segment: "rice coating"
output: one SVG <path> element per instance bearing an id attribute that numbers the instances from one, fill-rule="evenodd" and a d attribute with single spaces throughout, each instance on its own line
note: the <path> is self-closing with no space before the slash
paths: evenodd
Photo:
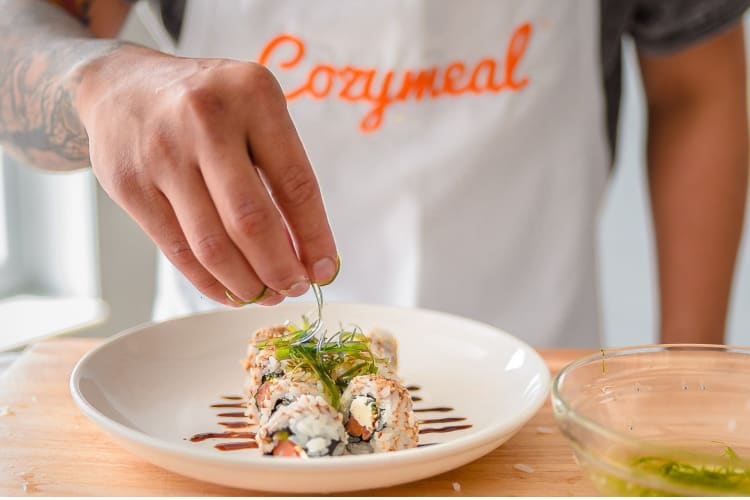
<path id="1" fill-rule="evenodd" d="M 251 401 L 263 382 L 263 378 L 282 376 L 285 370 L 285 363 L 281 362 L 275 358 L 275 346 L 271 345 L 266 346 L 261 350 L 257 345 L 258 343 L 282 337 L 289 334 L 286 328 L 282 325 L 266 328 L 262 328 L 253 333 L 249 342 L 245 359 L 243 362 L 243 367 L 246 373 L 244 387 L 245 393 Z"/>
<path id="2" fill-rule="evenodd" d="M 340 455 L 344 453 L 347 435 L 342 422 L 342 416 L 320 396 L 302 395 L 289 405 L 280 408 L 274 413 L 265 424 L 261 424 L 256 435 L 256 441 L 262 453 L 268 455 L 273 454 L 283 447 L 288 449 L 289 442 L 293 443 L 296 456 L 309 458 L 333 455 Z"/>
<path id="3" fill-rule="evenodd" d="M 367 336 L 370 340 L 369 346 L 371 351 L 376 358 L 383 360 L 395 371 L 398 369 L 398 343 L 394 336 L 389 332 L 376 326 Z"/>
<path id="4" fill-rule="evenodd" d="M 251 404 L 256 421 L 262 424 L 266 423 L 275 411 L 280 407 L 289 405 L 304 395 L 323 396 L 323 391 L 320 382 L 307 374 L 301 374 L 297 376 L 287 374 L 281 377 L 268 380 L 261 385 Z"/>
<path id="5" fill-rule="evenodd" d="M 342 413 L 346 430 L 350 436 L 348 449 L 352 454 L 393 451 L 416 447 L 418 443 L 418 426 L 412 410 L 412 400 L 408 390 L 399 381 L 380 375 L 363 375 L 354 378 L 342 395 L 339 408 Z"/>

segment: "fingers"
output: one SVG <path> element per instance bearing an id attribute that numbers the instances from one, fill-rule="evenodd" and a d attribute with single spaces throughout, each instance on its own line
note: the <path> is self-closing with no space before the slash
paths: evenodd
<path id="1" fill-rule="evenodd" d="M 261 104 L 252 108 L 249 113 L 248 140 L 255 164 L 261 169 L 273 194 L 274 198 L 290 229 L 302 260 L 310 277 L 317 283 L 325 284 L 333 280 L 338 270 L 338 261 L 335 243 L 326 215 L 317 180 L 289 114 L 284 99 L 268 99 Z M 268 86 L 279 88 L 274 79 Z"/>
<path id="2" fill-rule="evenodd" d="M 173 265 L 188 278 L 201 293 L 219 303 L 231 306 L 239 306 L 254 302 L 264 305 L 274 305 L 283 301 L 283 296 L 268 290 L 261 284 L 259 289 L 261 293 L 248 299 L 239 299 L 230 291 L 227 284 L 223 283 L 198 260 L 183 230 L 172 206 L 163 193 L 154 188 L 140 191 L 140 196 L 131 196 L 128 203 L 122 205 L 151 238 Z"/>
<path id="3" fill-rule="evenodd" d="M 271 289 L 285 296 L 299 296 L 306 292 L 310 284 L 306 270 L 300 262 L 292 245 L 284 222 L 249 158 L 244 140 L 240 139 L 227 144 L 222 148 L 204 148 L 199 159 L 205 184 L 227 235 L 261 281 Z"/>
<path id="4" fill-rule="evenodd" d="M 170 260 L 203 294 L 223 304 L 236 305 L 256 300 L 263 304 L 277 304 L 286 296 L 301 296 L 308 288 L 311 280 L 324 285 L 333 279 L 338 269 L 337 253 L 315 176 L 287 110 L 284 95 L 270 72 L 258 65 L 203 60 L 197 69 L 189 60 L 177 60 L 174 64 L 188 64 L 190 71 L 172 75 L 157 88 L 162 97 L 152 102 L 153 92 L 142 96 L 149 105 L 139 107 L 139 122 L 144 128 L 135 138 L 121 139 L 121 135 L 102 133 L 101 140 L 92 139 L 92 164 L 103 185 L 119 196 L 114 200 L 129 211 Z M 112 164 L 112 157 L 126 159 L 121 163 Z M 115 108 L 127 98 L 109 104 Z"/>
<path id="5" fill-rule="evenodd" d="M 267 288 L 261 281 L 226 232 L 198 168 L 180 168 L 180 175 L 174 175 L 160 186 L 167 198 L 191 250 L 198 262 L 219 281 L 224 285 L 229 293 L 224 293 L 224 298 L 237 305 L 254 302 L 263 299 L 268 302 L 272 297 Z"/>
<path id="6" fill-rule="evenodd" d="M 164 195 L 154 188 L 140 191 L 139 196 L 130 195 L 127 203 L 120 203 L 151 238 L 173 265 L 183 273 L 198 289 L 201 293 L 218 302 L 225 304 L 229 303 L 224 295 L 224 285 L 220 282 L 200 264 L 194 255 L 182 231 L 172 208 Z"/>

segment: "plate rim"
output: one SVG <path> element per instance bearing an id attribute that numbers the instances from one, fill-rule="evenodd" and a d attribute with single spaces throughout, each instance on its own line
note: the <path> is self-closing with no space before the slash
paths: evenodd
<path id="1" fill-rule="evenodd" d="M 430 309 L 367 303 L 331 302 L 327 304 L 339 307 L 377 308 L 395 311 L 407 311 L 450 318 L 491 330 L 530 355 L 541 368 L 538 372 L 542 377 L 541 389 L 535 399 L 531 399 L 525 410 L 516 416 L 517 426 L 491 424 L 471 435 L 434 446 L 401 450 L 396 453 L 383 453 L 329 457 L 319 457 L 314 460 L 280 459 L 269 460 L 262 455 L 247 455 L 215 454 L 213 449 L 199 447 L 191 448 L 155 437 L 116 421 L 105 415 L 90 403 L 82 394 L 79 387 L 80 378 L 87 362 L 103 350 L 146 328 L 201 316 L 235 314 L 244 310 L 230 309 L 218 309 L 182 315 L 163 321 L 148 321 L 124 330 L 108 338 L 84 354 L 75 365 L 69 378 L 69 391 L 80 411 L 100 427 L 118 438 L 129 440 L 153 450 L 177 456 L 184 456 L 193 460 L 207 460 L 215 464 L 240 465 L 261 465 L 280 470 L 311 469 L 326 469 L 336 466 L 343 466 L 349 469 L 371 468 L 375 466 L 388 467 L 425 460 L 435 460 L 467 448 L 492 442 L 499 446 L 512 436 L 535 415 L 548 399 L 551 386 L 551 373 L 546 363 L 538 352 L 526 342 L 495 326 L 458 315 Z M 303 306 L 314 307 L 313 303 L 296 302 L 272 306 L 276 308 L 299 308 Z M 134 453 L 149 463 L 154 462 Z"/>

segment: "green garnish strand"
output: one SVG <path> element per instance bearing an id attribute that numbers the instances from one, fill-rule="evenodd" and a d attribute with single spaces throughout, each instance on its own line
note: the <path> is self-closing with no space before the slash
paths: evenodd
<path id="1" fill-rule="evenodd" d="M 290 334 L 294 334 L 301 330 L 294 324 L 295 323 L 290 322 L 286 324 L 286 329 Z"/>
<path id="2" fill-rule="evenodd" d="M 339 331 L 331 337 L 326 337 L 325 332 L 317 339 L 315 333 L 321 328 L 323 300 L 319 287 L 314 286 L 318 311 L 318 319 L 311 324 L 306 316 L 302 315 L 302 329 L 290 321 L 285 323 L 285 328 L 288 334 L 283 336 L 256 343 L 258 350 L 273 346 L 275 358 L 280 361 L 287 361 L 287 369 L 292 373 L 303 371 L 318 378 L 323 386 L 328 401 L 333 407 L 337 407 L 343 391 L 351 378 L 366 374 L 377 374 L 378 364 L 384 361 L 375 357 L 370 349 L 370 339 L 356 326 L 350 331 L 346 331 L 342 325 Z"/>
<path id="3" fill-rule="evenodd" d="M 350 380 L 356 376 L 363 374 L 363 372 L 369 373 L 369 365 L 365 362 L 357 364 L 347 370 L 343 373 L 338 376 L 337 382 L 339 386 L 346 386 Z"/>
<path id="4" fill-rule="evenodd" d="M 724 450 L 724 454 L 733 462 L 739 462 L 740 460 L 739 456 L 737 454 L 730 446 L 726 446 Z"/>
<path id="5" fill-rule="evenodd" d="M 280 441 L 284 440 L 288 440 L 290 435 L 288 431 L 279 431 L 273 434 L 273 438 L 276 439 Z"/>
<path id="6" fill-rule="evenodd" d="M 739 467 L 718 465 L 695 465 L 657 457 L 643 457 L 634 461 L 633 465 L 639 470 L 644 472 L 658 475 L 671 482 L 687 486 L 695 486 L 711 490 L 722 491 L 730 491 L 746 494 L 750 493 L 750 470 Z M 724 453 L 733 461 L 738 460 L 739 456 L 728 446 Z"/>
<path id="7" fill-rule="evenodd" d="M 357 342 L 346 343 L 342 343 L 340 346 L 335 343 L 327 343 L 322 345 L 321 352 L 344 353 L 351 353 L 366 352 L 370 349 L 367 343 L 357 341 Z"/>
<path id="8" fill-rule="evenodd" d="M 337 408 L 339 403 L 341 394 L 336 384 L 324 368 L 321 366 L 319 357 L 313 354 L 306 349 L 300 349 L 299 352 L 301 356 L 306 362 L 309 367 L 316 373 L 322 384 L 332 407 Z"/>

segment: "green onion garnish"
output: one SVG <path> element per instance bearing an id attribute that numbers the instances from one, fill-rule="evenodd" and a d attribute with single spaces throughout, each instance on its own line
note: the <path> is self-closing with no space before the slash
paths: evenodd
<path id="1" fill-rule="evenodd" d="M 342 392 L 352 378 L 360 375 L 377 373 L 379 360 L 370 351 L 370 339 L 356 326 L 351 330 L 345 330 L 342 325 L 339 330 L 328 338 L 322 329 L 322 295 L 318 289 L 316 295 L 318 306 L 318 319 L 312 323 L 303 315 L 301 328 L 289 321 L 285 325 L 288 335 L 259 342 L 255 345 L 261 350 L 273 346 L 274 350 L 274 357 L 280 361 L 286 361 L 288 370 L 294 373 L 301 371 L 313 376 L 321 382 L 327 400 L 333 407 L 337 408 Z"/>

